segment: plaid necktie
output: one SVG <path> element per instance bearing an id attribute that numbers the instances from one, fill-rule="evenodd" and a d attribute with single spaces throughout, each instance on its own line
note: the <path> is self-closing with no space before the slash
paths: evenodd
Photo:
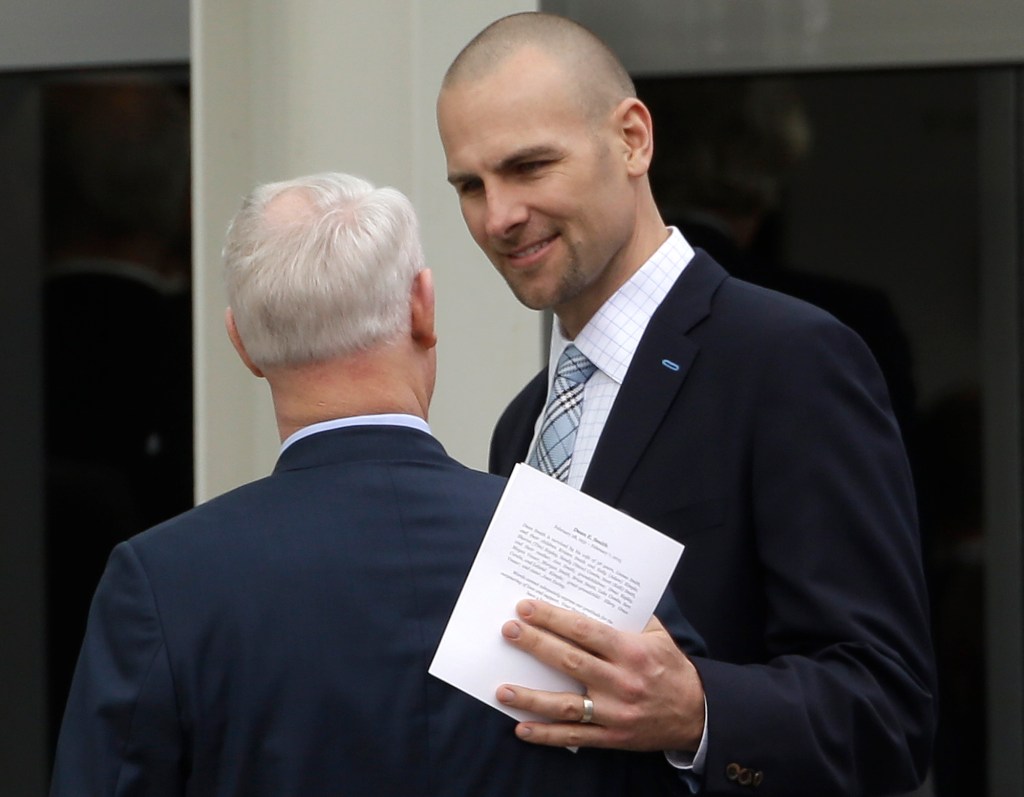
<path id="1" fill-rule="evenodd" d="M 576 435 L 582 411 L 583 390 L 586 382 L 597 368 L 573 345 L 569 345 L 563 352 L 558 362 L 550 396 L 542 423 L 536 446 L 528 461 L 529 465 L 564 482 L 567 480 Z"/>

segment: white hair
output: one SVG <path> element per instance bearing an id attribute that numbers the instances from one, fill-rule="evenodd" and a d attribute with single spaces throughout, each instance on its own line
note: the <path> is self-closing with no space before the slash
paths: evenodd
<path id="1" fill-rule="evenodd" d="M 341 173 L 325 173 L 260 186 L 247 196 L 228 229 L 224 251 L 227 291 L 238 332 L 250 358 L 258 367 L 305 364 L 353 353 L 409 332 L 411 287 L 424 262 L 417 219 L 409 199 L 393 188 L 376 188 L 365 180 Z"/>

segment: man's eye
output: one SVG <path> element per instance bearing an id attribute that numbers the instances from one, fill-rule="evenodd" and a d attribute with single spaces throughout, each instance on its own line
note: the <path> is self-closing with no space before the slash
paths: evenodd
<path id="1" fill-rule="evenodd" d="M 536 160 L 534 161 L 529 161 L 519 164 L 519 169 L 520 173 L 528 173 L 535 172 L 547 165 L 548 161 Z"/>
<path id="2" fill-rule="evenodd" d="M 457 193 L 461 196 L 471 195 L 482 189 L 482 181 L 472 180 L 460 183 L 456 187 Z"/>

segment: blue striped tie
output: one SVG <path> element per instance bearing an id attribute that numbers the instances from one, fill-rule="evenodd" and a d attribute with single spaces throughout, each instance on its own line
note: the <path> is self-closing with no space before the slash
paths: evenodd
<path id="1" fill-rule="evenodd" d="M 563 352 L 558 362 L 550 397 L 542 423 L 536 446 L 528 461 L 529 465 L 564 482 L 567 480 L 577 431 L 581 415 L 584 385 L 597 368 L 573 345 L 569 345 Z"/>

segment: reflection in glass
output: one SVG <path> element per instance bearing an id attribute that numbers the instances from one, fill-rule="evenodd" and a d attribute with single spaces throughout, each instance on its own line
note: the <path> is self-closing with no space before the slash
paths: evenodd
<path id="1" fill-rule="evenodd" d="M 59 725 L 91 597 L 111 549 L 119 541 L 192 506 L 192 362 L 191 358 L 189 113 L 186 90 L 160 76 L 125 73 L 89 74 L 46 81 L 43 90 L 45 271 L 44 304 L 48 620 L 51 732 Z"/>

